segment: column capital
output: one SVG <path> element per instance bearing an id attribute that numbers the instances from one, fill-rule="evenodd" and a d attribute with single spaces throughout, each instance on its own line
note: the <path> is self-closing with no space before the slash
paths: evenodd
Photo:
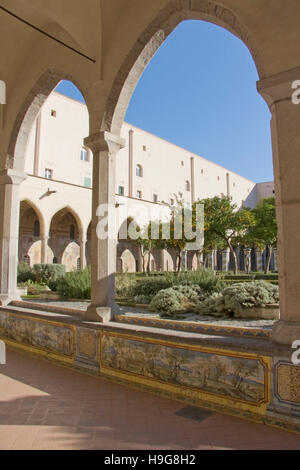
<path id="1" fill-rule="evenodd" d="M 8 169 L 0 171 L 0 185 L 4 185 L 8 184 L 19 185 L 25 180 L 26 180 L 28 176 L 27 173 L 11 169 Z"/>
<path id="2" fill-rule="evenodd" d="M 292 69 L 261 80 L 257 82 L 257 89 L 269 106 L 271 108 L 272 105 L 280 101 L 292 101 L 292 95 L 295 90 L 292 86 L 293 82 L 300 79 L 300 67 Z"/>
<path id="3" fill-rule="evenodd" d="M 84 139 L 84 145 L 89 148 L 93 152 L 108 151 L 112 153 L 116 153 L 126 145 L 125 140 L 119 136 L 105 131 L 93 134 Z"/>

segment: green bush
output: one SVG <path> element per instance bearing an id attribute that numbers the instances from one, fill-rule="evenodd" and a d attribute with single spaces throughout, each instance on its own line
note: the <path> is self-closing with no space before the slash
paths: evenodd
<path id="1" fill-rule="evenodd" d="M 272 273 L 266 274 L 258 273 L 260 274 L 256 274 L 255 279 L 258 280 L 277 280 L 278 282 L 278 273 Z"/>
<path id="2" fill-rule="evenodd" d="M 33 283 L 36 279 L 31 267 L 28 264 L 24 262 L 20 262 L 18 265 L 17 283 L 19 284 L 21 283 L 25 283 L 28 281 L 32 281 Z"/>
<path id="3" fill-rule="evenodd" d="M 173 289 L 183 294 L 187 302 L 191 303 L 192 304 L 197 304 L 200 300 L 204 300 L 207 296 L 207 295 L 203 289 L 198 285 L 194 284 L 188 285 L 190 284 L 179 284 L 181 285 L 177 285 L 173 286 Z"/>
<path id="4" fill-rule="evenodd" d="M 279 299 L 279 292 L 278 287 L 270 283 L 263 281 L 252 281 L 254 282 L 237 283 L 225 288 L 221 294 L 211 296 L 203 302 L 199 303 L 196 308 L 196 312 L 200 314 L 205 314 L 220 315 L 222 312 L 231 315 L 238 315 L 243 308 L 262 307 L 271 304 L 278 303 Z"/>
<path id="5" fill-rule="evenodd" d="M 133 298 L 134 302 L 134 303 L 139 304 L 143 304 L 147 305 L 151 303 L 152 298 L 151 296 L 143 295 L 138 295 Z"/>
<path id="6" fill-rule="evenodd" d="M 29 263 L 23 262 L 19 262 L 18 265 L 18 274 L 20 274 L 30 272 L 32 271 L 32 268 L 27 264 Z"/>
<path id="7" fill-rule="evenodd" d="M 79 272 L 75 271 L 71 272 L 65 274 L 65 276 L 61 277 L 57 280 L 57 291 L 63 298 L 68 299 L 91 299 L 91 272 L 89 267 Z"/>
<path id="8" fill-rule="evenodd" d="M 55 281 L 59 278 L 65 275 L 65 266 L 60 264 L 36 264 L 33 268 L 33 274 L 34 272 L 36 282 L 40 284 L 44 284 L 48 285 L 49 282 Z"/>
<path id="9" fill-rule="evenodd" d="M 224 276 L 225 281 L 226 280 L 228 279 L 238 281 L 254 280 L 256 276 L 254 275 L 256 274 L 242 274 L 238 275 L 228 274 Z"/>
<path id="10" fill-rule="evenodd" d="M 161 278 L 150 278 L 139 281 L 134 285 L 132 290 L 133 296 L 133 297 L 142 295 L 145 296 L 154 297 L 158 292 L 162 290 L 167 289 L 172 286 L 172 283 L 167 280 L 164 276 L 159 277 Z"/>
<path id="11" fill-rule="evenodd" d="M 183 285 L 196 285 L 200 287 L 203 291 L 209 294 L 221 291 L 223 287 L 222 276 L 216 276 L 213 270 L 209 269 L 198 269 L 200 270 L 193 271 L 181 272 L 176 275 L 173 273 L 167 273 L 164 277 L 172 283 L 173 286 L 178 284 Z"/>
<path id="12" fill-rule="evenodd" d="M 215 292 L 205 300 L 196 305 L 195 309 L 195 313 L 202 315 L 224 316 L 226 313 L 225 311 L 224 298 L 223 294 L 219 292 Z"/>
<path id="13" fill-rule="evenodd" d="M 153 311 L 157 311 L 161 313 L 165 316 L 171 316 L 177 313 L 180 313 L 185 310 L 186 306 L 185 305 L 185 301 L 186 301 L 185 297 L 181 292 L 177 291 L 172 288 L 167 288 L 169 289 L 164 289 L 159 291 L 151 301 L 150 307 Z"/>
<path id="14" fill-rule="evenodd" d="M 116 297 L 122 299 L 131 299 L 134 297 L 134 293 L 133 288 L 136 283 L 136 277 L 135 273 L 118 273 L 115 277 L 115 279 Z"/>

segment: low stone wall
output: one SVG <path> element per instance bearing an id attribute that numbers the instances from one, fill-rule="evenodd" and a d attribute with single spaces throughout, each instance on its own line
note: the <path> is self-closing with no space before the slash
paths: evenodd
<path id="1" fill-rule="evenodd" d="M 84 322 L 75 317 L 43 312 L 39 314 L 19 312 L 12 308 L 0 308 L 0 336 L 9 346 L 54 360 L 59 363 L 138 388 L 209 409 L 281 427 L 300 432 L 300 368 L 290 363 L 290 351 L 274 345 L 267 339 L 233 338 L 222 336 L 210 336 L 196 333 L 180 332 L 117 323 L 99 324 Z"/>

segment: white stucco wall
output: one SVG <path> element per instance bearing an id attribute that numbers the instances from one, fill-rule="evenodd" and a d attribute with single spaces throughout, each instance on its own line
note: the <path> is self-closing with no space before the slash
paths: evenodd
<path id="1" fill-rule="evenodd" d="M 140 225 L 146 224 L 152 207 L 152 216 L 160 211 L 161 205 L 152 203 L 154 194 L 158 195 L 158 201 L 170 203 L 170 199 L 180 192 L 186 202 L 191 203 L 192 191 L 186 191 L 186 180 L 192 184 L 191 173 L 191 158 L 194 157 L 194 200 L 210 197 L 230 194 L 239 208 L 243 203 L 249 207 L 254 207 L 259 199 L 273 195 L 274 183 L 262 183 L 257 185 L 253 182 L 214 163 L 127 123 L 123 123 L 122 133 L 127 145 L 117 154 L 116 194 L 120 185 L 124 187 L 124 197 L 118 196 L 117 200 L 121 203 L 118 222 L 119 228 L 124 221 L 128 212 L 123 212 L 124 204 L 141 215 L 136 216 Z M 89 133 L 89 119 L 87 109 L 85 105 L 53 91 L 41 110 L 41 122 L 38 136 L 36 123 L 32 129 L 26 153 L 26 171 L 30 176 L 21 186 L 20 200 L 28 200 L 36 205 L 45 218 L 46 232 L 49 228 L 53 215 L 64 207 L 70 207 L 77 215 L 83 230 L 86 234 L 91 218 L 91 190 L 84 187 L 84 178 L 92 178 L 92 153 L 89 153 L 89 162 L 79 160 L 84 139 Z M 129 188 L 129 130 L 133 130 L 132 167 L 132 198 L 128 200 Z M 35 156 L 38 148 L 38 173 L 33 177 Z M 53 180 L 44 179 L 46 168 L 53 170 Z M 136 176 L 136 165 L 141 165 L 143 169 L 143 177 Z M 142 202 L 136 199 L 138 190 L 142 192 Z M 46 195 L 48 189 L 56 192 L 50 195 Z M 56 113 L 55 117 L 51 115 L 52 111 Z"/>

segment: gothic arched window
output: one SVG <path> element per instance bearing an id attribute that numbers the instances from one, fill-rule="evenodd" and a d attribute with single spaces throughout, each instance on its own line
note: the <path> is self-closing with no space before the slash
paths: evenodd
<path id="1" fill-rule="evenodd" d="M 75 239 L 75 228 L 74 224 L 71 224 L 70 227 L 70 239 L 73 240 Z"/>
<path id="2" fill-rule="evenodd" d="M 34 223 L 34 235 L 35 237 L 39 237 L 40 235 L 40 224 L 38 220 L 37 219 Z"/>

